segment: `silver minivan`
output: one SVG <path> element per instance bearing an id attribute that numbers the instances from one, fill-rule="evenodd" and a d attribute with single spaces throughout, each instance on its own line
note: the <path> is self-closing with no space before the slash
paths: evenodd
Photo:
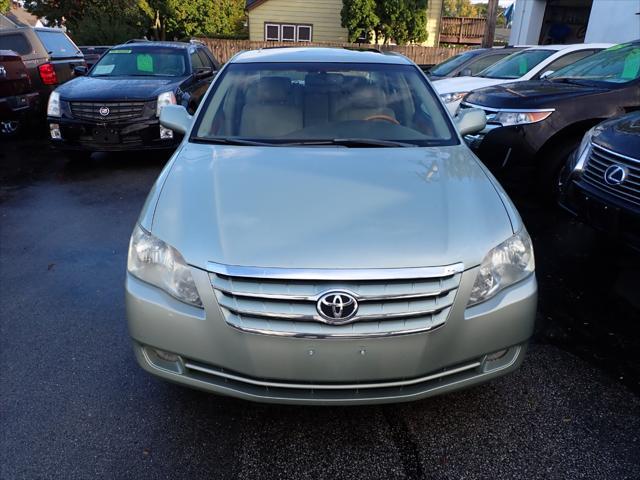
<path id="1" fill-rule="evenodd" d="M 129 329 L 141 367 L 161 378 L 216 393 L 265 402 L 317 404 L 363 404 L 414 400 L 474 385 L 513 371 L 521 364 L 534 323 L 537 295 L 532 242 L 513 204 L 493 177 L 460 138 L 485 127 L 484 112 L 468 109 L 454 123 L 422 71 L 405 57 L 369 51 L 316 48 L 279 48 L 239 53 L 223 67 L 193 118 L 180 106 L 164 106 L 160 123 L 186 136 L 150 192 L 131 239 L 126 280 L 126 298 Z"/>

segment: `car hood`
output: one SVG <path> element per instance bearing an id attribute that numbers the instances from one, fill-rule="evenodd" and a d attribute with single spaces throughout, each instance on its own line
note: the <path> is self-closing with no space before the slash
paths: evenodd
<path id="1" fill-rule="evenodd" d="M 186 144 L 171 165 L 156 205 L 151 230 L 158 237 L 177 248 L 191 265 L 205 269 L 208 261 L 230 265 L 295 268 L 384 268 L 445 265 L 463 261 L 467 268 L 479 264 L 488 251 L 513 234 L 510 218 L 495 185 L 473 154 L 464 146 L 430 148 L 254 147 L 239 147 Z"/>
<path id="2" fill-rule="evenodd" d="M 602 123 L 596 128 L 592 139 L 594 143 L 598 144 L 615 152 L 636 159 L 640 159 L 640 112 L 636 112 L 631 114 L 616 118 Z"/>
<path id="3" fill-rule="evenodd" d="M 62 85 L 55 90 L 60 93 L 62 100 L 83 101 L 100 100 L 104 101 L 113 100 L 151 100 L 166 91 L 173 90 L 180 83 L 180 79 L 163 77 L 158 78 L 148 77 L 143 78 L 109 77 L 104 78 L 84 76 L 76 78 Z"/>
<path id="4" fill-rule="evenodd" d="M 440 80 L 434 80 L 433 85 L 435 89 L 439 94 L 463 92 L 470 92 L 478 89 L 509 82 L 513 80 L 496 79 L 466 76 L 468 77 L 463 77 L 447 78 Z"/>
<path id="5" fill-rule="evenodd" d="M 601 92 L 605 90 L 598 87 L 569 83 L 553 82 L 552 81 L 531 81 L 510 83 L 494 86 L 473 92 L 465 98 L 466 102 L 483 106 L 498 108 L 535 108 L 554 107 L 561 100 L 571 100 L 577 97 Z"/>

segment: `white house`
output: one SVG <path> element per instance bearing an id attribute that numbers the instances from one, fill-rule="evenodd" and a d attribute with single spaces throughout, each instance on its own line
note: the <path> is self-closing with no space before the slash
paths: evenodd
<path id="1" fill-rule="evenodd" d="M 640 38 L 640 0 L 515 0 L 510 44 L 559 44 L 603 42 L 620 43 Z"/>

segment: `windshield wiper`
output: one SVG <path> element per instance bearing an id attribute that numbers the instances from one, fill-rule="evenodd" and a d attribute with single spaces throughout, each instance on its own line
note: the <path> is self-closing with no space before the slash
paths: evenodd
<path id="1" fill-rule="evenodd" d="M 249 140 L 234 138 L 212 137 L 199 137 L 192 140 L 199 143 L 219 144 L 226 145 L 253 146 L 278 146 L 279 144 Z"/>
<path id="2" fill-rule="evenodd" d="M 376 147 L 380 148 L 401 147 L 416 147 L 416 144 L 395 141 L 378 139 L 360 138 L 333 138 L 335 139 L 319 140 L 306 140 L 280 144 L 280 146 L 311 146 L 334 145 L 349 147 Z"/>

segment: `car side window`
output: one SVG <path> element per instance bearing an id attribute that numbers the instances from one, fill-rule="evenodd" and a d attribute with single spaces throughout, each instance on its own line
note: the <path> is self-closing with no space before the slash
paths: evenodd
<path id="1" fill-rule="evenodd" d="M 192 70 L 195 71 L 205 68 L 205 64 L 203 63 L 202 58 L 198 55 L 197 51 L 194 51 L 190 54 L 191 58 Z"/>
<path id="2" fill-rule="evenodd" d="M 478 59 L 466 67 L 471 70 L 472 76 L 479 72 L 492 65 L 503 58 L 509 55 L 511 53 L 506 53 L 504 54 L 488 55 Z"/>
<path id="3" fill-rule="evenodd" d="M 536 78 L 548 71 L 556 71 L 564 67 L 574 63 L 593 54 L 597 52 L 597 50 L 582 50 L 580 51 L 572 52 L 557 59 L 547 66 L 540 71 Z"/>
<path id="4" fill-rule="evenodd" d="M 0 36 L 0 49 L 5 50 L 12 50 L 21 55 L 26 55 L 32 53 L 32 49 L 30 44 L 23 34 L 19 33 L 9 34 Z"/>
<path id="5" fill-rule="evenodd" d="M 197 49 L 197 53 L 200 58 L 203 65 L 208 68 L 213 68 L 211 69 L 215 70 L 215 67 L 211 61 L 207 56 L 202 49 Z"/>

